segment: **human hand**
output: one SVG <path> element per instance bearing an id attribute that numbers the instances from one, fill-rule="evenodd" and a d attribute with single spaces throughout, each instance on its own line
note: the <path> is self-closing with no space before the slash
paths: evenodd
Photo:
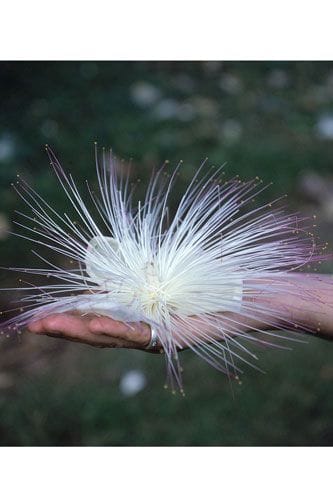
<path id="1" fill-rule="evenodd" d="M 151 338 L 151 333 L 150 326 L 144 323 L 126 323 L 104 316 L 99 316 L 92 314 L 83 315 L 75 310 L 67 313 L 59 313 L 50 315 L 43 319 L 31 322 L 28 326 L 28 330 L 32 333 L 39 335 L 45 335 L 57 338 L 62 338 L 71 341 L 86 344 L 95 347 L 124 348 L 146 350 Z M 195 331 L 203 330 L 207 329 L 207 325 L 201 320 L 195 317 L 188 318 L 188 325 L 191 321 Z M 240 316 L 230 313 L 224 313 L 221 317 L 221 324 L 224 323 L 226 327 L 230 326 L 230 320 L 237 321 Z M 179 348 L 183 349 L 190 346 L 174 331 L 174 338 Z M 163 352 L 159 347 L 147 351 L 151 352 Z M 248 327 L 243 330 L 245 331 L 252 328 Z M 213 330 L 210 334 L 215 335 Z M 241 332 L 241 326 L 238 331 Z M 221 340 L 220 336 L 216 337 Z"/>
<path id="2" fill-rule="evenodd" d="M 32 333 L 66 339 L 67 340 L 87 344 L 96 347 L 144 349 L 148 346 L 151 336 L 150 327 L 144 323 L 124 323 L 104 316 L 88 315 L 81 316 L 78 312 L 54 314 L 43 319 L 34 321 L 28 325 L 28 330 Z"/>
<path id="3" fill-rule="evenodd" d="M 333 340 L 333 281 L 330 276 L 320 275 L 303 275 L 299 273 L 290 273 L 287 280 L 295 282 L 295 294 L 276 293 L 274 300 L 258 295 L 257 300 L 259 306 L 274 307 L 280 324 L 283 329 L 281 318 L 285 318 L 285 327 L 298 324 L 305 326 L 304 333 L 310 332 L 319 337 Z M 116 347 L 138 349 L 144 350 L 148 346 L 151 336 L 150 327 L 144 323 L 134 323 L 128 324 L 105 317 L 90 315 L 83 316 L 79 313 L 72 312 L 51 315 L 45 319 L 32 322 L 27 328 L 33 333 L 63 338 L 68 340 L 87 344 L 97 347 Z M 266 319 L 262 313 L 260 319 L 254 319 L 233 313 L 222 313 L 220 317 L 220 325 L 225 327 L 229 335 L 233 336 L 237 324 L 237 333 L 263 331 L 275 322 L 273 317 Z M 224 340 L 220 333 L 212 331 L 207 331 L 207 324 L 198 318 L 192 316 L 192 341 L 196 333 L 202 331 L 210 334 L 213 339 Z M 172 332 L 179 348 L 189 348 L 189 342 L 184 342 L 184 337 L 177 332 Z M 158 348 L 151 352 L 159 352 Z M 301 325 L 298 331 L 302 331 Z M 189 326 L 189 317 L 187 322 Z"/>

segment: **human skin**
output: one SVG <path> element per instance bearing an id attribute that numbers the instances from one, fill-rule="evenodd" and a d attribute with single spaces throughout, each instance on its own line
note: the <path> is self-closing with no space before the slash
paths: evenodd
<path id="1" fill-rule="evenodd" d="M 270 298 L 258 296 L 254 299 L 258 307 L 272 307 L 276 311 L 280 329 L 285 325 L 286 330 L 291 325 L 300 331 L 312 334 L 318 337 L 333 340 L 333 278 L 328 275 L 293 273 L 288 273 L 288 284 L 293 283 L 297 289 L 297 294 L 276 291 Z M 43 319 L 32 322 L 28 325 L 28 329 L 31 333 L 62 338 L 96 347 L 125 348 L 145 350 L 149 343 L 151 334 L 149 325 L 142 323 L 127 324 L 105 317 L 90 315 L 83 316 L 74 311 L 70 313 L 54 314 Z M 257 330 L 273 329 L 268 326 L 264 316 L 259 320 L 250 319 L 235 313 L 221 313 L 220 323 L 228 329 L 237 323 L 237 333 L 253 332 L 254 337 Z M 193 332 L 202 330 L 214 337 L 221 339 L 221 335 L 215 334 L 213 328 L 208 331 L 206 322 L 192 316 Z M 178 345 L 182 348 L 189 347 L 177 336 L 177 332 L 173 332 Z M 273 278 L 267 278 L 267 285 L 274 285 Z M 160 348 L 158 348 L 151 352 L 160 352 Z M 270 320 L 272 325 L 272 316 Z M 281 316 L 283 320 L 281 325 Z M 250 282 L 247 286 L 251 286 Z"/>

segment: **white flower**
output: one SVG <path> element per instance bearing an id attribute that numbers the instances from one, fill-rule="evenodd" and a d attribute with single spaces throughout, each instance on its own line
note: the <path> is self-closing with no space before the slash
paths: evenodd
<path id="1" fill-rule="evenodd" d="M 332 140 L 333 138 L 333 115 L 324 114 L 319 117 L 319 118 L 316 124 L 315 129 L 317 136 L 321 139 L 328 140 Z"/>
<path id="2" fill-rule="evenodd" d="M 53 313 L 76 309 L 83 313 L 92 312 L 128 322 L 142 321 L 152 324 L 157 331 L 166 356 L 169 379 L 182 387 L 178 348 L 188 346 L 218 369 L 232 376 L 242 371 L 237 362 L 252 363 L 248 360 L 255 357 L 241 341 L 257 340 L 251 333 L 241 333 L 242 327 L 254 319 L 265 319 L 267 326 L 279 327 L 279 315 L 272 308 L 259 306 L 255 300 L 258 295 L 268 297 L 278 290 L 288 292 L 289 286 L 285 273 L 310 261 L 314 254 L 313 237 L 297 235 L 300 219 L 284 213 L 270 204 L 261 207 L 249 208 L 254 196 L 264 189 L 259 181 L 242 182 L 237 178 L 227 182 L 221 182 L 221 168 L 208 167 L 205 161 L 194 176 L 180 200 L 173 215 L 168 203 L 181 163 L 173 170 L 170 179 L 164 175 L 169 167 L 165 165 L 152 177 L 144 199 L 134 203 L 128 179 L 119 178 L 119 169 L 112 157 L 103 157 L 102 165 L 97 164 L 97 173 L 100 190 L 99 198 L 91 195 L 100 214 L 102 226 L 97 224 L 82 199 L 71 175 L 66 175 L 53 153 L 48 149 L 52 165 L 61 184 L 78 215 L 79 223 L 72 221 L 66 214 L 61 215 L 22 181 L 16 189 L 31 208 L 32 214 L 23 216 L 33 225 L 18 224 L 31 232 L 31 237 L 23 236 L 68 257 L 77 263 L 77 267 L 68 271 L 48 262 L 45 269 L 23 269 L 24 272 L 57 277 L 59 284 L 27 289 L 28 293 L 23 301 L 27 310 L 4 325 L 8 328 L 22 328 L 33 318 L 41 318 Z M 241 319 L 232 319 L 227 325 L 221 322 L 222 311 L 242 314 Z M 277 276 L 275 289 L 267 286 L 267 276 Z M 87 290 L 94 293 L 72 295 Z"/>
<path id="3" fill-rule="evenodd" d="M 121 380 L 119 385 L 120 391 L 124 396 L 130 397 L 135 395 L 140 392 L 146 387 L 147 383 L 146 377 L 142 371 L 136 370 L 130 370 L 122 376 Z"/>

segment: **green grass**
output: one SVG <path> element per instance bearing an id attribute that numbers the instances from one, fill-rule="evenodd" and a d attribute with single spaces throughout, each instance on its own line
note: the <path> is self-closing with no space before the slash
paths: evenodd
<path id="1" fill-rule="evenodd" d="M 15 389 L 0 396 L 0 441 L 2 445 L 28 445 L 32 446 L 59 445 L 157 446 L 161 445 L 260 446 L 270 445 L 279 446 L 326 446 L 333 444 L 333 426 L 332 422 L 333 402 L 332 394 L 333 366 L 330 345 L 324 341 L 309 338 L 308 344 L 297 344 L 292 351 L 266 351 L 260 353 L 260 366 L 268 371 L 264 375 L 247 368 L 241 385 L 233 383 L 232 388 L 223 375 L 208 367 L 189 352 L 183 354 L 186 396 L 172 395 L 170 391 L 163 389 L 164 377 L 164 363 L 162 357 L 133 352 L 103 351 L 74 346 L 60 360 L 49 358 L 48 367 L 42 374 L 29 375 L 17 373 Z M 147 375 L 148 385 L 142 392 L 132 397 L 123 397 L 118 388 L 120 377 L 128 368 L 139 368 Z"/>

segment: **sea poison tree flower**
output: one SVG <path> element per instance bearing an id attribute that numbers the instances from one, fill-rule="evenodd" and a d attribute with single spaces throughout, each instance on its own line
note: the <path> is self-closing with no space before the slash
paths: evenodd
<path id="1" fill-rule="evenodd" d="M 165 354 L 168 376 L 172 383 L 182 387 L 179 348 L 187 346 L 215 367 L 231 376 L 242 372 L 239 362 L 252 364 L 253 355 L 247 346 L 250 340 L 273 346 L 272 336 L 286 338 L 281 334 L 255 328 L 251 333 L 244 333 L 244 326 L 254 320 L 264 320 L 271 329 L 285 326 L 284 317 L 271 306 L 258 305 L 258 295 L 268 298 L 278 292 L 297 293 L 288 280 L 288 272 L 298 269 L 316 258 L 317 252 L 312 234 L 300 229 L 301 219 L 296 215 L 288 215 L 272 203 L 254 208 L 252 201 L 264 188 L 259 179 L 243 183 L 237 178 L 225 182 L 221 180 L 222 168 L 209 167 L 206 161 L 199 168 L 173 211 L 169 208 L 170 198 L 181 164 L 165 175 L 169 168 L 165 165 L 153 174 L 143 200 L 135 201 L 128 175 L 121 174 L 121 169 L 111 154 L 104 154 L 101 163 L 96 152 L 96 168 L 99 190 L 98 196 L 88 187 L 93 202 L 99 213 L 99 224 L 85 204 L 71 175 L 66 174 L 52 151 L 46 148 L 56 176 L 77 214 L 78 222 L 56 210 L 22 180 L 14 187 L 31 210 L 31 214 L 21 214 L 29 224 L 17 223 L 31 233 L 23 237 L 70 259 L 77 264 L 75 269 L 63 269 L 38 254 L 47 266 L 39 269 L 10 269 L 55 278 L 58 283 L 24 288 L 25 296 L 19 300 L 21 313 L 3 324 L 3 330 L 20 330 L 32 320 L 71 310 L 108 316 L 126 322 L 146 322 L 156 329 Z M 242 314 L 235 318 L 226 323 L 221 321 L 222 312 Z M 274 284 L 267 285 L 267 277 L 276 277 Z"/>

